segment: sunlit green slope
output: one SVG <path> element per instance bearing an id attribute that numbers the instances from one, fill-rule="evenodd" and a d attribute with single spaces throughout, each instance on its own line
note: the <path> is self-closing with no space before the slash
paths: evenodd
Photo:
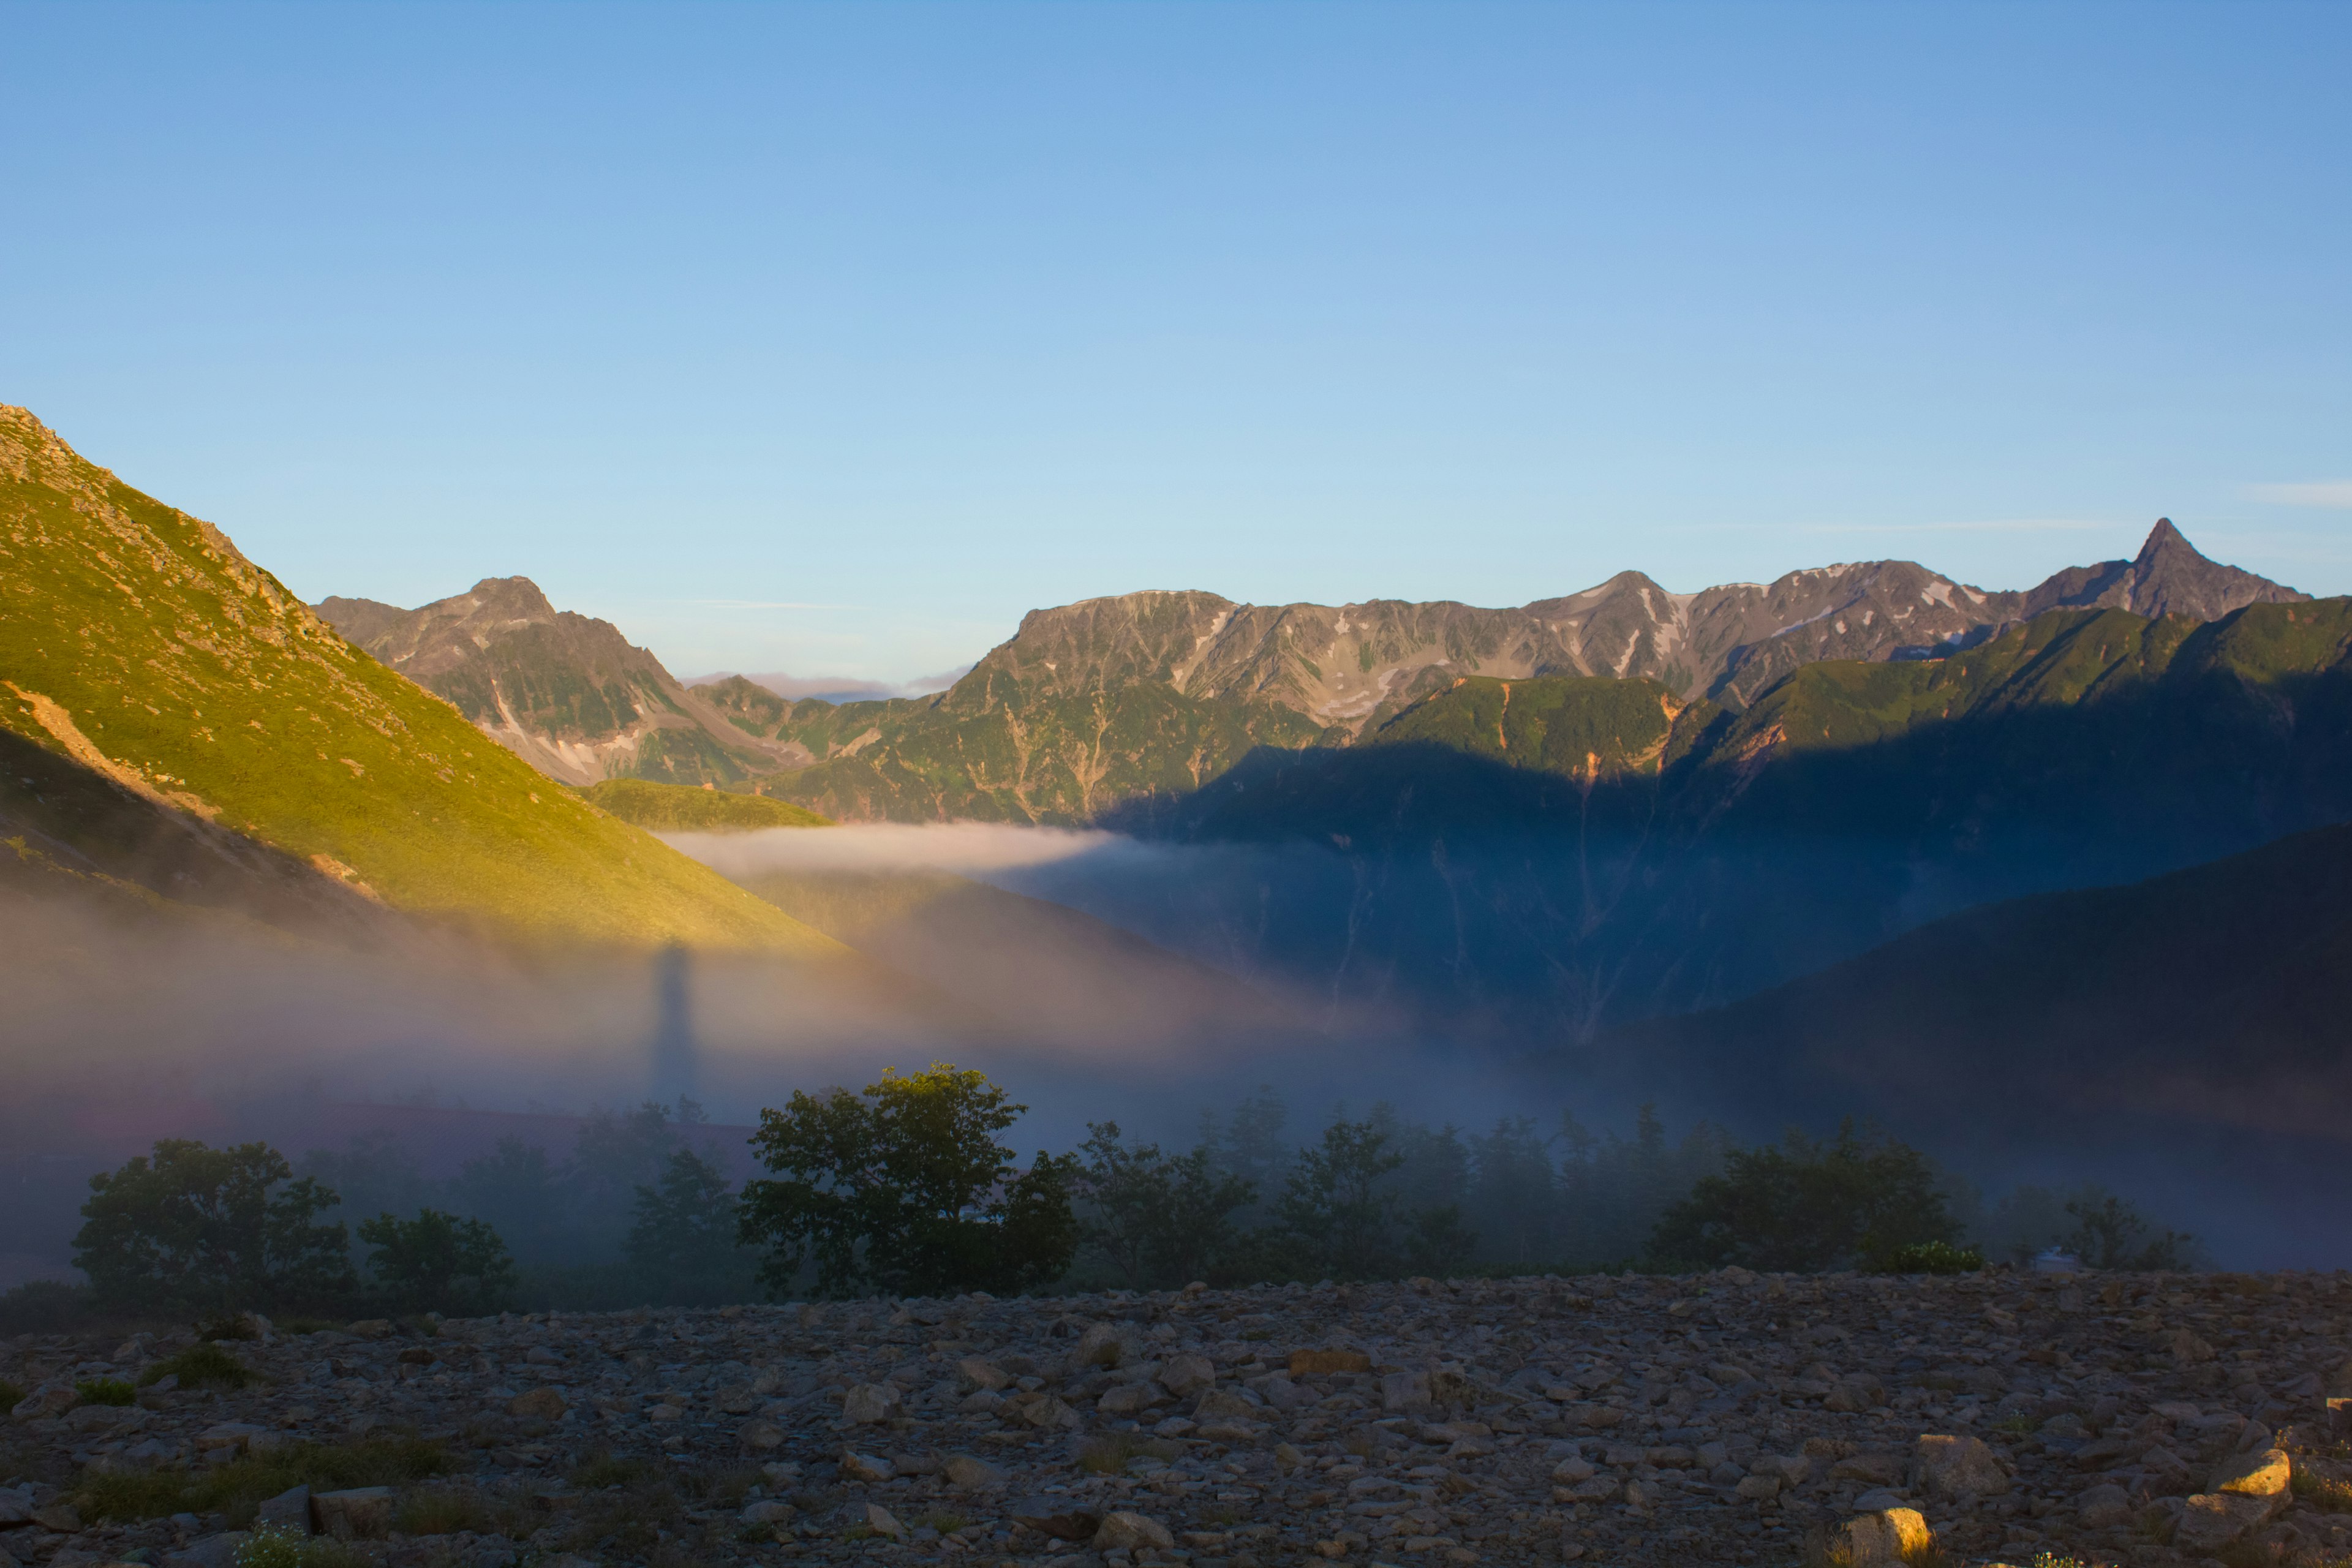
<path id="1" fill-rule="evenodd" d="M 820 954 L 844 951 L 835 942 L 551 782 L 472 729 L 455 710 L 352 647 L 210 525 L 148 498 L 77 455 L 26 411 L 0 405 L 0 724 L 152 796 L 286 852 L 400 910 L 540 941 L 687 944 Z"/>

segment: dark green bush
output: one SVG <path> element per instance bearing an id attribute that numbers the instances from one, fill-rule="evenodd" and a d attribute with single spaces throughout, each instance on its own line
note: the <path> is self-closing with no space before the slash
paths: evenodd
<path id="1" fill-rule="evenodd" d="M 1767 1272 L 1820 1272 L 1846 1268 L 1927 1242 L 1956 1242 L 1961 1229 L 1947 1207 L 1936 1173 L 1923 1153 L 1888 1136 L 1866 1141 L 1850 1120 L 1833 1141 L 1821 1142 L 1791 1130 L 1779 1147 L 1729 1150 L 1721 1173 L 1696 1182 L 1688 1196 L 1667 1210 L 1652 1239 L 1656 1259 L 1712 1268 L 1735 1264 Z"/>
<path id="2" fill-rule="evenodd" d="M 1942 1239 L 1911 1244 L 1883 1252 L 1870 1260 L 1871 1270 L 1877 1273 L 1952 1275 L 1979 1271 L 1986 1266 L 1983 1255 L 1973 1247 L 1961 1247 Z"/>
<path id="3" fill-rule="evenodd" d="M 130 1382 L 118 1379 L 97 1379 L 78 1382 L 73 1385 L 84 1404 L 113 1406 L 127 1406 L 134 1403 L 136 1391 Z"/>
<path id="4" fill-rule="evenodd" d="M 214 1342 L 202 1342 L 148 1367 L 139 1378 L 142 1387 L 160 1381 L 166 1376 L 177 1376 L 181 1387 L 213 1386 L 239 1389 L 259 1381 L 259 1374 Z"/>

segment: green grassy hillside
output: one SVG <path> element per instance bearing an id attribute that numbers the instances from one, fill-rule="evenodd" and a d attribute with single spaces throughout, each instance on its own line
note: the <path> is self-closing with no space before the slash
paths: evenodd
<path id="1" fill-rule="evenodd" d="M 830 819 L 789 802 L 761 796 L 665 784 L 641 779 L 610 779 L 582 790 L 583 798 L 620 820 L 651 831 L 742 831 L 776 827 L 819 827 L 832 826 Z"/>
<path id="2" fill-rule="evenodd" d="M 1084 691 L 1063 691 L 986 663 L 940 697 L 834 704 L 811 700 L 772 710 L 751 692 L 698 688 L 748 733 L 803 744 L 819 761 L 776 779 L 770 790 L 836 819 L 919 821 L 961 819 L 1018 823 L 1077 824 L 1117 804 L 1192 792 L 1259 745 L 1296 748 L 1314 743 L 1324 731 L 1306 716 L 1272 703 L 1193 700 L 1165 685 L 1138 681 Z"/>
<path id="3" fill-rule="evenodd" d="M 455 710 L 352 647 L 210 525 L 147 497 L 79 457 L 23 409 L 0 408 L 0 726 L 115 778 L 128 787 L 289 855 L 398 910 L 537 939 L 839 952 L 839 945 L 559 787 L 478 733 Z"/>

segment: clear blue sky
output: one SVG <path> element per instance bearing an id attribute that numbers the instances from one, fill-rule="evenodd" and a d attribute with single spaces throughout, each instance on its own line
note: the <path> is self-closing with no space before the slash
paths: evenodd
<path id="1" fill-rule="evenodd" d="M 0 9 L 0 142 L 10 150 L 0 245 L 0 389 L 134 483 L 215 521 L 298 591 L 422 603 L 493 574 L 531 574 L 562 605 L 609 616 L 687 675 L 722 667 L 910 678 L 973 658 L 1034 605 L 1150 586 L 1198 586 L 1256 602 L 1397 596 L 1518 604 L 1635 566 L 1679 590 L 1834 560 L 1907 556 L 1985 585 L 2023 585 L 2062 564 L 2129 552 L 2159 512 L 2212 553 L 2321 593 L 2352 592 L 2352 5 L 33 5 Z"/>

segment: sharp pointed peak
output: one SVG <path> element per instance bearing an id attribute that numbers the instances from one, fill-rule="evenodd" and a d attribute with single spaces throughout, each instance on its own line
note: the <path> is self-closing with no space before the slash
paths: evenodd
<path id="1" fill-rule="evenodd" d="M 2140 562 L 2147 562 L 2158 553 L 2177 547 L 2192 554 L 2200 554 L 2168 517 L 2159 517 L 2148 534 L 2137 557 Z"/>

